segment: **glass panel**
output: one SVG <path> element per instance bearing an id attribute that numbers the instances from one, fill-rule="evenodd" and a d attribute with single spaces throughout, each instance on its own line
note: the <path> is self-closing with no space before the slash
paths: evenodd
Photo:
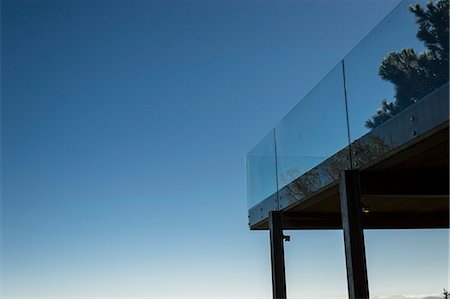
<path id="1" fill-rule="evenodd" d="M 398 116 L 400 112 L 422 99 L 448 82 L 448 1 L 435 1 L 427 6 L 426 1 L 406 0 L 400 3 L 369 35 L 348 54 L 344 60 L 348 101 L 350 132 L 352 142 L 374 129 Z M 377 150 L 383 152 L 396 145 L 390 143 L 389 138 L 369 141 L 377 145 Z"/>
<path id="2" fill-rule="evenodd" d="M 273 194 L 277 192 L 276 181 L 276 169 L 275 152 L 274 131 L 272 130 L 246 155 L 247 179 L 247 195 L 248 207 L 249 209 Z"/>
<path id="3" fill-rule="evenodd" d="M 278 174 L 278 182 L 280 190 L 285 186 L 306 173 L 304 182 L 290 186 L 290 192 L 287 196 L 297 199 L 326 185 L 336 179 L 339 171 L 348 168 L 347 150 L 342 151 L 348 144 L 342 66 L 340 62 L 276 125 L 276 135 Z M 326 166 L 315 167 L 328 158 Z"/>

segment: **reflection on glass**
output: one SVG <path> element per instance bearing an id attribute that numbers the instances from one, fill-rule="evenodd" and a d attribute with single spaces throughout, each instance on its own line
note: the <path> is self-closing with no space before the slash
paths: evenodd
<path id="1" fill-rule="evenodd" d="M 275 142 L 274 141 L 274 131 L 272 130 L 246 155 L 247 181 L 247 195 L 248 207 L 249 209 L 273 194 L 277 191 L 276 180 Z"/>
<path id="2" fill-rule="evenodd" d="M 360 43 L 305 96 L 247 156 L 248 194 L 249 208 L 278 191 L 280 208 L 313 192 L 337 180 L 339 172 L 352 167 L 350 161 L 357 167 L 367 163 L 390 151 L 403 142 L 393 138 L 392 131 L 374 130 L 394 117 L 409 106 L 426 97 L 433 97 L 445 87 L 449 79 L 449 4 L 448 0 L 440 0 L 428 3 L 422 0 L 404 0 Z M 352 151 L 352 159 L 349 158 L 349 141 Z"/>
<path id="3" fill-rule="evenodd" d="M 280 193 L 280 201 L 282 206 L 287 206 L 293 202 L 301 199 L 307 195 L 317 191 L 318 190 L 337 180 L 338 180 L 340 171 L 350 168 L 348 147 L 343 149 L 300 176 L 284 187 Z"/>
<path id="4" fill-rule="evenodd" d="M 449 27 L 448 0 L 442 0 L 435 3 L 429 2 L 424 9 L 419 3 L 409 7 L 409 11 L 415 16 L 418 29 L 416 36 L 427 48 L 423 51 L 418 53 L 412 48 L 406 48 L 396 52 L 391 52 L 383 59 L 379 68 L 379 76 L 384 80 L 390 82 L 394 85 L 394 98 L 389 102 L 385 99 L 382 100 L 382 106 L 370 119 L 366 121 L 366 127 L 371 128 L 375 128 L 418 100 L 419 100 L 448 81 L 448 59 Z"/>
<path id="5" fill-rule="evenodd" d="M 352 141 L 362 136 L 370 130 L 379 126 L 412 104 L 418 101 L 447 82 L 449 78 L 448 71 L 449 16 L 448 12 L 449 6 L 448 0 L 440 0 L 436 2 L 426 3 L 422 1 L 402 1 L 396 9 L 382 22 L 344 59 L 346 70 L 346 79 L 350 125 L 350 130 Z"/>
<path id="6" fill-rule="evenodd" d="M 300 183 L 292 192 L 303 195 L 324 186 L 322 183 L 329 181 L 325 179 L 320 180 L 328 170 L 318 170 L 313 168 L 340 150 L 348 145 L 347 135 L 342 66 L 340 62 L 276 125 L 276 139 L 278 174 L 278 184 L 280 189 L 306 173 L 305 180 L 310 183 Z M 347 169 L 344 167 L 339 170 Z M 293 184 L 290 188 L 294 188 Z"/>

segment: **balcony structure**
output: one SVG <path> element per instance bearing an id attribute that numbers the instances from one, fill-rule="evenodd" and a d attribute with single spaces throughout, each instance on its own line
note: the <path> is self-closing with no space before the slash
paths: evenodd
<path id="1" fill-rule="evenodd" d="M 369 298 L 364 241 L 364 229 L 375 229 L 449 228 L 449 134 L 448 1 L 438 1 L 431 4 L 435 14 L 445 10 L 438 22 L 425 28 L 445 33 L 432 44 L 417 33 L 427 21 L 420 21 L 420 10 L 428 14 L 430 10 L 425 1 L 404 0 L 341 61 L 247 154 L 247 171 L 249 226 L 253 230 L 270 230 L 272 260 L 273 298 L 286 298 L 283 245 L 283 230 L 336 229 L 343 230 L 346 258 L 349 298 Z"/>

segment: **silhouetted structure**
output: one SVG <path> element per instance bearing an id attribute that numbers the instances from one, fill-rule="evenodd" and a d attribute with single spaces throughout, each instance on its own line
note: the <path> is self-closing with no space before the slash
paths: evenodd
<path id="1" fill-rule="evenodd" d="M 273 292 L 273 298 L 279 299 L 286 298 L 286 286 L 284 268 L 283 230 L 296 229 L 343 229 L 344 235 L 349 299 L 369 298 L 364 239 L 364 229 L 449 228 L 449 137 L 448 0 L 420 5 L 403 0 L 393 12 L 325 77 L 247 156 L 247 171 L 249 196 L 249 225 L 252 230 L 270 230 Z M 412 11 L 419 26 L 417 37 L 427 48 L 418 54 L 410 46 L 404 45 L 402 50 L 388 54 L 380 52 L 384 48 L 391 48 L 397 33 L 403 38 L 416 24 L 405 21 Z M 373 70 L 384 80 L 394 84 L 393 103 L 383 102 L 383 107 L 373 116 L 374 103 L 364 101 L 379 90 L 371 85 L 383 86 L 371 78 Z M 311 135 L 310 131 L 325 125 L 324 118 L 308 116 L 325 114 L 324 102 L 344 108 L 342 113 L 334 108 L 328 137 Z M 310 157 L 310 144 L 317 144 L 317 139 L 334 154 L 323 157 Z M 386 44 L 380 44 L 380 32 L 388 32 Z M 376 70 L 371 61 L 382 61 Z M 371 117 L 365 124 L 360 115 Z"/>

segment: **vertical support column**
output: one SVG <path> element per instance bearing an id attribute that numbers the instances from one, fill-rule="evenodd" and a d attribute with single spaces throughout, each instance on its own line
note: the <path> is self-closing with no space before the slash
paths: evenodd
<path id="1" fill-rule="evenodd" d="M 286 285 L 285 272 L 284 249 L 284 244 L 283 225 L 282 212 L 278 211 L 269 212 L 270 243 L 271 251 L 272 280 L 273 295 L 273 299 L 286 299 Z"/>
<path id="2" fill-rule="evenodd" d="M 369 295 L 367 273 L 365 251 L 364 236 L 362 222 L 362 209 L 360 199 L 360 179 L 358 171 L 354 170 L 345 170 L 340 175 L 340 204 L 342 220 L 342 224 L 344 232 L 344 238 L 346 262 L 349 299 L 369 299 Z"/>

